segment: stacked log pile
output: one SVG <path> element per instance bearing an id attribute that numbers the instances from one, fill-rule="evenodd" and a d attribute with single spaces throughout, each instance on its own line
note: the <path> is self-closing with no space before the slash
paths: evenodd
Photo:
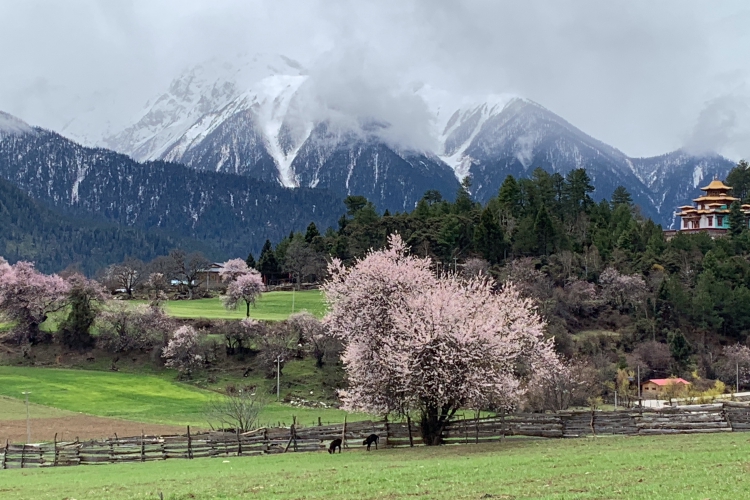
<path id="1" fill-rule="evenodd" d="M 672 408 L 668 407 L 653 411 L 644 411 L 636 416 L 636 423 L 639 435 L 697 433 L 729 432 L 733 430 L 725 416 L 723 402 L 718 404 L 695 405 Z"/>

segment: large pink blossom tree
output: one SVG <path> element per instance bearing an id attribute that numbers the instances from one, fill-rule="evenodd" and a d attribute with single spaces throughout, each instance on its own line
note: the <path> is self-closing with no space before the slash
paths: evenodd
<path id="1" fill-rule="evenodd" d="M 500 293 L 495 293 L 489 281 L 483 277 L 462 280 L 450 275 L 437 279 L 430 270 L 430 260 L 412 257 L 398 235 L 390 237 L 388 249 L 371 252 L 348 269 L 336 260 L 330 266 L 331 279 L 323 285 L 330 311 L 325 321 L 331 332 L 343 341 L 345 350 L 343 355 L 349 386 L 341 395 L 346 408 L 381 414 L 418 415 L 423 439 L 427 445 L 440 444 L 444 428 L 459 409 L 512 408 L 518 403 L 527 381 L 535 371 L 547 369 L 557 362 L 550 340 L 543 339 L 544 322 L 535 311 L 530 300 L 521 297 L 513 285 L 507 284 Z"/>
<path id="2" fill-rule="evenodd" d="M 249 317 L 250 307 L 265 289 L 261 275 L 256 270 L 248 268 L 247 272 L 239 275 L 230 282 L 227 288 L 226 294 L 222 296 L 223 305 L 228 309 L 236 309 L 240 303 L 244 303 L 246 307 L 246 316 Z"/>
<path id="3" fill-rule="evenodd" d="M 10 320 L 16 322 L 15 331 L 18 342 L 25 342 L 36 343 L 40 337 L 40 326 L 47 318 L 50 313 L 62 309 L 65 305 L 70 286 L 64 279 L 57 275 L 44 275 L 35 269 L 33 263 L 20 261 L 11 266 L 3 260 L 0 264 L 0 312 L 4 313 Z"/>

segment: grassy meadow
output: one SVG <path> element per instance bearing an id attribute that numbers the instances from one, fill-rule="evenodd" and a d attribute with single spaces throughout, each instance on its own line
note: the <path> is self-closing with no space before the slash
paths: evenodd
<path id="1" fill-rule="evenodd" d="M 322 317 L 325 313 L 325 305 L 322 293 L 317 290 L 307 290 L 298 292 L 278 291 L 263 293 L 250 310 L 250 316 L 256 320 L 279 321 L 283 320 L 295 312 L 307 311 L 318 317 Z M 239 306 L 237 310 L 227 310 L 222 304 L 219 297 L 206 299 L 167 301 L 165 305 L 166 313 L 177 318 L 233 319 L 243 319 L 247 316 L 244 306 Z M 137 300 L 131 303 L 142 303 Z"/>
<path id="2" fill-rule="evenodd" d="M 382 498 L 469 499 L 491 498 L 500 499 L 742 499 L 750 489 L 750 446 L 744 434 L 728 434 L 572 439 L 508 439 L 501 443 L 405 449 L 383 449 L 368 453 L 357 447 L 334 456 L 324 453 L 302 453 L 239 458 L 235 457 L 79 467 L 0 471 L 2 498 L 8 500 L 33 499 L 156 499 L 162 492 L 164 500 L 265 498 L 272 499 L 378 499 Z"/>
<path id="3" fill-rule="evenodd" d="M 32 406 L 31 413 L 39 418 L 56 409 L 105 417 L 112 417 L 134 421 L 173 425 L 192 425 L 204 429 L 207 425 L 204 415 L 206 403 L 217 394 L 213 391 L 174 381 L 173 371 L 150 375 L 131 373 L 45 368 L 0 366 L 0 396 L 6 396 L 0 402 L 9 402 L 0 411 L 0 419 L 25 418 L 25 410 L 21 401 L 23 391 L 31 391 L 30 402 L 46 407 L 38 416 L 36 407 Z M 260 417 L 260 424 L 267 425 L 290 424 L 294 415 L 301 424 L 311 425 L 320 417 L 323 422 L 342 422 L 346 413 L 338 409 L 293 407 L 287 404 L 274 402 L 274 396 L 267 394 L 268 402 Z M 295 367 L 290 364 L 286 369 L 290 378 L 309 378 L 307 367 L 301 364 Z M 367 415 L 347 414 L 348 420 L 365 419 Z"/>

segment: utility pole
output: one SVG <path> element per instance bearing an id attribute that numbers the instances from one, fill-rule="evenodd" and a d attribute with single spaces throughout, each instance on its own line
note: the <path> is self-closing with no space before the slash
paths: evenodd
<path id="1" fill-rule="evenodd" d="M 641 388 L 640 369 L 640 365 L 637 365 L 637 376 L 638 392 L 639 406 L 642 406 L 641 397 Z"/>
<path id="2" fill-rule="evenodd" d="M 277 401 L 281 400 L 280 399 L 280 356 L 277 356 L 276 362 L 277 364 Z"/>
<path id="3" fill-rule="evenodd" d="M 27 438 L 26 444 L 29 444 L 31 440 L 30 422 L 29 407 L 29 397 L 30 391 L 25 391 L 21 393 L 25 395 L 26 416 Z"/>

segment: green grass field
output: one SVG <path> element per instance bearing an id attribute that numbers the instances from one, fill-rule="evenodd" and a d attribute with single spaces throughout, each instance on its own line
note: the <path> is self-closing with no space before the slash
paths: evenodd
<path id="1" fill-rule="evenodd" d="M 279 291 L 263 293 L 250 311 L 250 317 L 260 320 L 280 321 L 285 319 L 294 312 L 308 311 L 318 317 L 322 317 L 325 313 L 325 304 L 321 292 L 314 290 L 293 292 Z M 222 304 L 219 298 L 206 299 L 167 301 L 165 308 L 167 313 L 173 317 L 182 318 L 231 319 L 242 319 L 246 317 L 246 310 L 241 306 L 236 310 L 227 310 Z M 134 305 L 143 301 L 132 301 Z"/>
<path id="2" fill-rule="evenodd" d="M 204 459 L 49 469 L 0 471 L 0 489 L 3 499 L 157 499 L 162 491 L 164 500 L 265 498 L 272 499 L 392 499 L 407 498 L 452 499 L 743 499 L 750 490 L 750 448 L 746 434 L 728 434 L 642 437 L 619 437 L 560 440 L 509 439 L 502 443 L 479 445 L 460 445 L 431 448 L 393 449 L 365 452 L 360 448 L 332 456 L 325 453 L 306 453 L 240 458 Z"/>
<path id="3" fill-rule="evenodd" d="M 168 372 L 161 375 L 148 375 L 131 373 L 43 368 L 0 366 L 0 396 L 18 398 L 13 406 L 14 410 L 0 410 L 0 421 L 5 413 L 7 418 L 19 418 L 21 391 L 31 391 L 30 401 L 47 407 L 105 417 L 113 417 L 142 422 L 176 425 L 190 425 L 205 428 L 207 423 L 204 417 L 205 404 L 217 393 L 170 380 L 174 373 Z M 294 415 L 302 424 L 311 425 L 320 417 L 323 422 L 342 422 L 346 413 L 338 409 L 301 408 L 271 401 L 265 407 L 260 418 L 261 425 L 283 423 L 290 424 Z M 350 421 L 364 419 L 365 415 L 347 414 Z M 295 367 L 288 368 L 290 378 L 294 376 Z"/>
<path id="4" fill-rule="evenodd" d="M 20 420 L 26 418 L 26 407 L 24 401 L 20 399 L 16 399 L 5 396 L 0 396 L 0 421 L 7 420 Z M 73 412 L 52 408 L 37 404 L 29 403 L 29 415 L 31 419 L 46 418 L 53 418 L 69 416 L 74 414 Z"/>

